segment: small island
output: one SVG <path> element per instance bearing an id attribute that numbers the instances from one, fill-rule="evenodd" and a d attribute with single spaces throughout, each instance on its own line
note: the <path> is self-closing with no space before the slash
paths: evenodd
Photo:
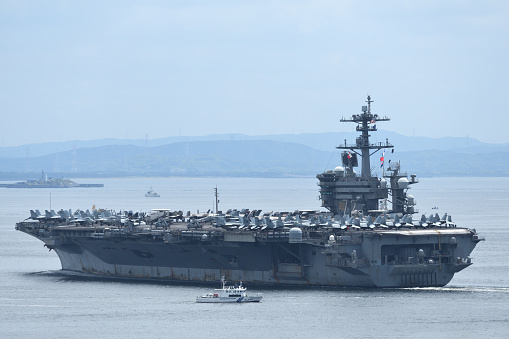
<path id="1" fill-rule="evenodd" d="M 104 184 L 79 184 L 71 180 L 67 179 L 58 179 L 48 178 L 47 174 L 42 170 L 41 177 L 39 180 L 32 180 L 22 181 L 11 184 L 0 184 L 0 187 L 13 188 L 59 188 L 82 187 L 104 187 Z"/>

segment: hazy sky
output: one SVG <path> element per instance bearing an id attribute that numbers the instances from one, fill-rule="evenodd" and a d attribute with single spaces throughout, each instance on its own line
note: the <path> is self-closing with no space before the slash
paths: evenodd
<path id="1" fill-rule="evenodd" d="M 445 0 L 429 1 L 153 1 L 0 1 L 0 71 L 1 147 L 49 141 L 84 140 L 103 138 L 159 138 L 169 136 L 223 133 L 268 134 L 350 131 L 353 125 L 338 123 L 341 117 L 359 113 L 368 93 L 373 96 L 373 113 L 390 116 L 391 120 L 377 127 L 409 135 L 437 137 L 450 136 L 467 136 L 487 142 L 509 142 L 509 114 L 505 100 L 509 92 L 509 4 L 508 0 L 492 1 Z"/>

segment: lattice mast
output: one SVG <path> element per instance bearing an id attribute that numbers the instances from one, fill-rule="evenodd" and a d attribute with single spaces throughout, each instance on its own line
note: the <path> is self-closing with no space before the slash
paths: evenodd
<path id="1" fill-rule="evenodd" d="M 355 114 L 349 119 L 343 118 L 339 120 L 342 122 L 353 122 L 357 123 L 356 130 L 361 132 L 361 134 L 356 140 L 356 144 L 347 145 L 346 140 L 344 144 L 336 147 L 338 149 L 350 150 L 360 156 L 362 160 L 361 177 L 371 177 L 371 173 L 370 156 L 383 148 L 393 148 L 394 146 L 389 143 L 387 139 L 385 143 L 370 144 L 369 140 L 370 134 L 368 133 L 377 131 L 376 124 L 381 121 L 389 121 L 389 117 L 381 117 L 376 114 L 371 114 L 371 103 L 374 102 L 368 94 L 367 99 L 367 106 L 362 106 L 362 114 Z M 376 151 L 371 153 L 371 149 Z M 360 153 L 356 151 L 360 149 Z"/>

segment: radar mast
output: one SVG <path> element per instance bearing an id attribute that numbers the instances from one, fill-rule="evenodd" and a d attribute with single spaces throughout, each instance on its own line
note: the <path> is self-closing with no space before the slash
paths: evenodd
<path id="1" fill-rule="evenodd" d="M 322 205 L 334 214 L 349 215 L 355 211 L 366 213 L 377 214 L 388 212 L 386 207 L 380 207 L 379 200 L 386 202 L 390 192 L 393 197 L 393 205 L 392 212 L 402 212 L 406 210 L 411 213 L 415 213 L 408 206 L 406 191 L 408 185 L 399 180 L 406 175 L 396 172 L 386 176 L 384 172 L 381 179 L 371 173 L 370 157 L 380 150 L 395 147 L 387 141 L 375 143 L 370 143 L 370 133 L 377 131 L 376 123 L 380 122 L 389 121 L 388 117 L 371 113 L 371 106 L 373 102 L 369 94 L 366 101 L 367 105 L 361 107 L 361 113 L 353 115 L 349 118 L 341 118 L 340 122 L 353 122 L 357 124 L 356 131 L 360 133 L 353 144 L 348 144 L 345 138 L 344 143 L 335 148 L 344 150 L 341 155 L 342 165 L 318 175 Z M 358 155 L 361 159 L 361 175 L 356 174 L 353 168 L 358 166 Z M 412 177 L 408 184 L 416 183 L 416 179 Z M 390 189 L 386 178 L 388 178 L 391 185 Z M 389 166 L 388 171 L 394 171 Z"/>
<path id="2" fill-rule="evenodd" d="M 347 119 L 342 117 L 339 122 L 353 122 L 357 123 L 356 131 L 360 131 L 361 135 L 356 139 L 356 143 L 348 145 L 345 138 L 344 145 L 337 146 L 336 149 L 342 149 L 349 150 L 361 156 L 362 161 L 361 176 L 364 177 L 371 177 L 370 156 L 383 148 L 393 148 L 394 146 L 389 143 L 387 139 L 385 143 L 370 144 L 369 139 L 370 135 L 369 132 L 376 132 L 377 130 L 376 123 L 383 121 L 389 121 L 390 119 L 386 117 L 381 117 L 376 114 L 371 114 L 371 103 L 374 102 L 369 94 L 366 101 L 368 105 L 361 108 L 362 112 L 361 114 L 353 114 L 351 118 Z M 360 149 L 360 153 L 356 151 Z M 372 149 L 374 152 L 370 153 Z"/>

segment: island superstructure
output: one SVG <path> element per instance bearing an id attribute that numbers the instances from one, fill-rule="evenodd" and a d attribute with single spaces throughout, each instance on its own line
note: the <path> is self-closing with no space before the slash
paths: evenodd
<path id="1" fill-rule="evenodd" d="M 416 176 L 400 172 L 400 163 L 394 162 L 385 167 L 384 150 L 394 148 L 388 141 L 374 144 L 369 142 L 370 132 L 376 132 L 376 123 L 390 120 L 371 113 L 371 97 L 367 97 L 367 106 L 363 106 L 361 113 L 340 121 L 357 123 L 357 130 L 360 134 L 355 143 L 340 145 L 342 165 L 318 175 L 322 205 L 328 212 L 309 210 L 303 211 L 264 213 L 259 210 L 244 209 L 198 214 L 161 209 L 143 213 L 104 211 L 48 211 L 44 216 L 33 211 L 30 218 L 16 224 L 16 228 L 43 241 L 45 246 L 59 255 L 63 270 L 108 277 L 158 280 L 216 282 L 224 276 L 231 281 L 243 281 L 252 284 L 374 287 L 444 286 L 453 278 L 454 274 L 471 265 L 470 254 L 482 238 L 472 229 L 457 227 L 448 215 L 431 214 L 417 219 L 412 216 L 417 212 L 413 196 L 407 194 L 411 185 L 418 182 Z M 370 159 L 378 151 L 383 165 L 381 178 L 373 174 Z M 359 164 L 360 157 L 361 173 L 356 175 L 355 169 Z"/>
<path id="2" fill-rule="evenodd" d="M 362 106 L 362 113 L 352 115 L 350 119 L 342 118 L 340 122 L 352 122 L 357 123 L 356 131 L 362 132 L 354 144 L 347 144 L 346 140 L 336 149 L 348 150 L 341 153 L 342 165 L 334 169 L 318 175 L 322 205 L 335 215 L 349 215 L 354 211 L 359 211 L 373 215 L 384 213 L 412 214 L 416 212 L 413 207 L 414 201 L 412 196 L 406 196 L 406 192 L 410 185 L 418 182 L 416 176 L 412 175 L 408 179 L 406 173 L 400 173 L 400 163 L 394 163 L 385 170 L 384 152 L 381 156 L 381 166 L 384 170 L 384 178 L 380 179 L 372 174 L 371 161 L 371 156 L 381 150 L 395 147 L 388 142 L 370 143 L 369 132 L 377 132 L 376 123 L 391 120 L 386 117 L 381 117 L 376 114 L 371 113 L 371 97 L 367 96 L 367 106 Z M 356 174 L 354 168 L 358 166 L 358 155 L 361 159 L 361 176 Z M 390 192 L 392 197 L 392 209 L 388 212 L 386 204 Z M 389 186 L 386 179 L 389 179 Z"/>

